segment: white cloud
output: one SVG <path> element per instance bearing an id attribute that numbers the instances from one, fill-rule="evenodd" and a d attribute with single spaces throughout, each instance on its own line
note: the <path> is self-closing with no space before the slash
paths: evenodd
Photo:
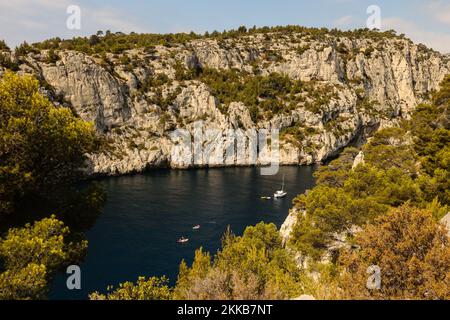
<path id="1" fill-rule="evenodd" d="M 133 19 L 123 19 L 123 15 L 111 8 L 104 8 L 99 10 L 97 9 L 90 9 L 87 13 L 87 17 L 90 22 L 95 22 L 99 26 L 98 30 L 112 29 L 117 31 L 128 32 L 144 32 L 143 28 L 138 25 L 131 20 Z M 84 12 L 86 13 L 86 9 Z"/>
<path id="2" fill-rule="evenodd" d="M 443 53 L 450 53 L 450 34 L 441 32 L 429 31 L 425 30 L 414 23 L 403 19 L 398 17 L 383 18 L 383 29 L 386 30 L 393 29 L 400 33 L 404 33 L 415 42 L 419 42 L 424 44 L 430 47 Z"/>
<path id="3" fill-rule="evenodd" d="M 76 36 L 93 34 L 98 30 L 105 30 L 129 32 L 133 31 L 142 32 L 143 30 L 136 22 L 134 18 L 128 16 L 124 13 L 114 8 L 105 6 L 96 6 L 87 2 L 85 4 L 80 1 L 68 0 L 10 0 L 10 1 L 0 1 L 0 38 L 4 38 L 12 47 L 24 41 L 34 42 L 57 36 L 65 38 L 69 38 Z M 67 29 L 66 25 L 66 21 L 69 16 L 66 12 L 67 7 L 71 5 L 79 5 L 81 9 L 81 23 L 82 29 L 74 31 Z"/>
<path id="4" fill-rule="evenodd" d="M 424 6 L 426 12 L 428 12 L 434 20 L 439 22 L 443 24 L 450 25 L 450 4 L 448 3 L 443 3 L 443 1 L 437 0 L 433 0 L 435 1 L 431 1 Z"/>
<path id="5" fill-rule="evenodd" d="M 34 42 L 58 36 L 62 38 L 70 38 L 76 36 L 93 34 L 98 30 L 105 30 L 129 32 L 133 31 L 140 32 L 152 32 L 142 26 L 149 25 L 149 21 L 136 22 L 136 18 L 115 7 L 104 5 L 97 5 L 87 0 L 0 0 L 0 39 L 5 39 L 12 47 L 24 41 Z M 407 34 L 410 38 L 417 42 L 421 42 L 443 52 L 450 52 L 450 33 L 448 32 L 450 23 L 450 4 L 448 0 L 433 0 L 427 2 L 419 7 L 422 16 L 443 25 L 440 31 L 426 30 L 420 26 L 422 22 L 411 21 L 398 17 L 383 18 L 383 29 L 395 29 L 399 32 Z M 73 4 L 79 5 L 82 11 L 82 31 L 71 31 L 66 28 L 66 21 L 68 17 L 66 10 L 68 6 Z M 344 15 L 333 22 L 335 26 L 343 29 L 363 25 L 361 17 L 349 15 Z M 184 28 L 182 22 L 171 21 L 173 31 L 190 31 L 191 28 Z M 346 3 L 357 2 L 356 0 L 333 0 L 337 3 Z"/>
<path id="6" fill-rule="evenodd" d="M 7 18 L 11 20 L 15 18 L 21 18 L 21 16 L 35 16 L 35 20 L 39 13 L 58 10 L 65 10 L 70 3 L 66 0 L 53 1 L 51 0 L 15 0 L 13 1 L 4 1 L 0 2 L 0 16 L 2 19 Z M 71 4 L 74 4 L 73 0 Z"/>
<path id="7" fill-rule="evenodd" d="M 345 15 L 347 16 L 340 17 L 339 19 L 335 20 L 334 24 L 337 26 L 342 27 L 346 27 L 351 25 L 354 21 L 353 16 L 349 15 Z"/>

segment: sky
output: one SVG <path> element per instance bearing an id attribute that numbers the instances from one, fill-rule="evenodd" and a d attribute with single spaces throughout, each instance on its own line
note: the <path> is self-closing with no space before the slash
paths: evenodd
<path id="1" fill-rule="evenodd" d="M 13 47 L 24 41 L 32 43 L 54 37 L 69 38 L 94 34 L 99 30 L 130 32 L 166 33 L 195 31 L 200 32 L 237 28 L 241 25 L 252 26 L 296 25 L 345 29 L 365 28 L 368 19 L 367 8 L 371 5 L 377 5 L 381 11 L 381 28 L 385 30 L 392 29 L 405 34 L 413 40 L 445 53 L 450 53 L 450 0 L 281 0 L 146 0 L 110 0 L 0 0 L 0 39 L 5 39 L 9 46 Z M 73 5 L 80 7 L 80 29 L 69 29 L 66 24 L 72 12 L 67 14 L 67 8 Z"/>

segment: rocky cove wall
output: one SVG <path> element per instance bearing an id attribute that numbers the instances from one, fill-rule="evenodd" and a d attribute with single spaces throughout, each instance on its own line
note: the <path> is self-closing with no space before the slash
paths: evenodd
<path id="1" fill-rule="evenodd" d="M 46 52 L 28 54 L 20 72 L 33 73 L 50 86 L 51 96 L 60 97 L 63 103 L 69 104 L 81 118 L 95 123 L 97 130 L 110 141 L 112 148 L 102 154 L 90 156 L 90 173 L 108 175 L 124 174 L 164 166 L 176 168 L 203 167 L 212 163 L 216 166 L 266 165 L 270 160 L 271 149 L 256 141 L 252 132 L 263 130 L 281 130 L 280 165 L 307 165 L 321 162 L 333 156 L 354 141 L 363 139 L 379 128 L 393 124 L 413 110 L 416 105 L 425 100 L 431 91 L 437 89 L 441 80 L 450 70 L 449 57 L 397 38 L 377 42 L 373 40 L 330 37 L 325 41 L 316 41 L 297 35 L 267 38 L 259 34 L 221 41 L 213 40 L 197 40 L 170 48 L 158 46 L 151 53 L 138 49 L 124 52 L 133 62 L 132 66 L 123 65 L 115 55 L 108 54 L 110 63 L 106 64 L 98 57 L 72 51 L 58 51 L 59 61 L 49 63 L 44 59 Z M 179 63 L 187 70 L 195 68 L 210 68 L 250 74 L 257 72 L 263 76 L 276 72 L 333 93 L 331 98 L 318 104 L 318 110 L 313 110 L 305 103 L 299 103 L 294 108 L 256 120 L 252 118 L 250 108 L 241 101 L 230 102 L 225 113 L 218 99 L 208 85 L 198 80 L 178 80 L 176 74 Z M 178 129 L 186 130 L 194 141 L 195 126 L 200 122 L 203 126 L 200 156 L 194 157 L 196 145 L 193 141 L 187 151 L 179 148 L 179 142 L 171 138 L 171 133 Z M 170 80 L 156 85 L 153 80 L 163 76 Z M 322 97 L 311 95 L 304 100 L 314 103 Z M 259 151 L 255 160 L 250 156 L 255 149 Z M 230 139 L 229 131 L 236 135 Z"/>

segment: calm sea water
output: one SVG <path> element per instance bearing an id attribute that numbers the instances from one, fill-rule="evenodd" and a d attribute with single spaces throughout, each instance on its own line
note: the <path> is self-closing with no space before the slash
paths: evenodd
<path id="1" fill-rule="evenodd" d="M 214 254 L 221 245 L 221 238 L 229 225 L 235 234 L 241 234 L 247 226 L 256 224 L 262 221 L 275 223 L 279 228 L 287 216 L 293 197 L 314 186 L 313 167 L 282 167 L 278 176 L 261 176 L 259 168 L 235 168 L 183 171 L 160 170 L 140 175 L 104 179 L 100 181 L 109 196 L 103 213 L 91 230 L 87 232 L 89 247 L 85 262 L 81 265 L 82 277 L 82 291 L 69 291 L 66 287 L 66 274 L 59 274 L 54 281 L 50 295 L 50 299 L 86 299 L 89 293 L 96 291 L 105 292 L 108 285 L 114 285 L 126 281 L 134 281 L 140 276 L 158 276 L 167 275 L 174 284 L 179 264 L 183 258 L 190 264 L 196 249 L 202 247 Z M 289 197 L 279 200 L 262 201 L 260 196 L 272 196 L 274 192 L 280 188 L 284 174 Z M 188 244 L 180 245 L 175 241 L 183 236 L 191 240 Z M 193 231 L 192 226 L 201 224 L 201 230 Z"/>

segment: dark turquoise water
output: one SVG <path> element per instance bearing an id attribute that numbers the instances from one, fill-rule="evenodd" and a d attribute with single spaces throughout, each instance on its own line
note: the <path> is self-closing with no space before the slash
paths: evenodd
<path id="1" fill-rule="evenodd" d="M 86 299 L 89 293 L 96 291 L 104 292 L 108 285 L 114 285 L 126 281 L 134 281 L 140 276 L 156 276 L 167 275 L 173 284 L 176 280 L 179 264 L 183 258 L 190 264 L 196 249 L 202 247 L 214 254 L 220 246 L 222 236 L 229 224 L 235 234 L 241 234 L 247 226 L 256 224 L 262 221 L 275 223 L 279 227 L 287 216 L 294 197 L 312 187 L 314 183 L 312 167 L 283 167 L 277 176 L 261 176 L 259 168 L 236 168 L 182 171 L 161 170 L 139 175 L 104 179 L 100 181 L 109 196 L 103 213 L 91 230 L 87 232 L 89 247 L 85 262 L 81 265 L 82 279 L 82 291 L 69 291 L 66 287 L 66 277 L 63 273 L 56 277 L 50 295 L 51 299 Z M 279 200 L 263 201 L 260 196 L 271 196 L 280 186 L 284 174 L 286 178 L 286 188 L 289 193 L 287 198 Z M 192 240 L 187 245 L 180 245 L 176 242 L 182 235 Z M 193 231 L 192 227 L 198 224 L 202 225 L 200 231 Z"/>

